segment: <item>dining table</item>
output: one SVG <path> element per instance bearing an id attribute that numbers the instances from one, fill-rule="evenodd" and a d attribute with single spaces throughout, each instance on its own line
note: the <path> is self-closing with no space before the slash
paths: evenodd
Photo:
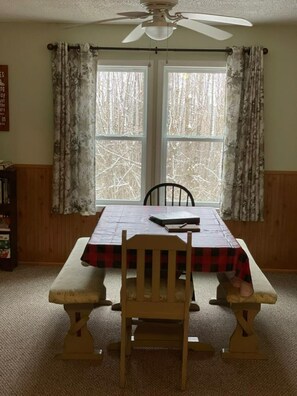
<path id="1" fill-rule="evenodd" d="M 199 220 L 199 229 L 192 233 L 192 253 L 191 268 L 192 272 L 211 272 L 216 273 L 223 272 L 230 275 L 230 280 L 235 279 L 234 285 L 239 288 L 243 295 L 252 294 L 253 290 L 248 256 L 239 244 L 219 215 L 215 207 L 187 207 L 165 206 L 121 205 L 107 205 L 104 209 L 81 257 L 82 264 L 102 268 L 121 268 L 121 246 L 122 230 L 127 230 L 128 239 L 137 234 L 149 234 L 168 235 L 167 229 L 151 220 L 152 216 L 176 215 L 180 212 L 196 216 Z M 212 345 L 199 342 L 198 337 L 189 337 L 189 348 L 193 350 L 213 351 Z M 182 272 L 185 268 L 184 256 L 177 256 L 177 270 Z M 178 236 L 186 242 L 186 232 L 169 232 Z M 136 265 L 136 260 L 131 256 L 128 268 L 133 269 Z M 151 345 L 142 343 L 141 333 L 137 345 Z M 118 349 L 120 343 L 115 343 L 110 349 Z M 137 343 L 137 339 L 134 339 L 133 343 Z"/>
<path id="2" fill-rule="evenodd" d="M 165 206 L 121 205 L 106 205 L 81 257 L 82 263 L 101 268 L 121 268 L 121 244 L 122 230 L 127 230 L 128 239 L 136 234 L 168 234 L 166 228 L 150 220 L 150 217 L 166 214 L 175 214 L 179 212 L 186 212 L 199 218 L 199 229 L 192 233 L 192 272 L 223 272 L 231 274 L 237 281 L 236 283 L 244 295 L 253 292 L 248 256 L 237 241 L 217 212 L 216 208 L 210 207 L 187 207 Z M 169 232 L 178 236 L 186 242 L 186 232 Z M 183 270 L 185 265 L 181 256 L 178 265 L 178 269 Z M 135 268 L 135 261 L 130 260 L 129 267 Z"/>

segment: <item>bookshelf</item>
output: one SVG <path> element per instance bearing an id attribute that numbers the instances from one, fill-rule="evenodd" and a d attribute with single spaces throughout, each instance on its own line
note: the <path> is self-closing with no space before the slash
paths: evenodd
<path id="1" fill-rule="evenodd" d="M 17 266 L 17 213 L 16 190 L 16 169 L 12 166 L 0 171 L 0 269 L 4 270 L 11 271 Z"/>

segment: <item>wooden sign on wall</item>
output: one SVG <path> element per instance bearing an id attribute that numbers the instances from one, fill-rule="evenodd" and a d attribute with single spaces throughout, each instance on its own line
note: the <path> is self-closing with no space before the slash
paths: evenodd
<path id="1" fill-rule="evenodd" d="M 9 131 L 9 108 L 8 87 L 8 66 L 6 65 L 0 65 L 0 131 Z"/>

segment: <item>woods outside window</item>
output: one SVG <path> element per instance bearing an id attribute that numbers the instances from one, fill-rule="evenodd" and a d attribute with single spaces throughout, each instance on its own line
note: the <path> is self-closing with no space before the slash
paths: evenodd
<path id="1" fill-rule="evenodd" d="M 99 64 L 97 77 L 96 120 L 96 199 L 98 204 L 115 203 L 142 203 L 145 191 L 151 186 L 161 181 L 174 182 L 185 185 L 193 194 L 196 204 L 204 204 L 218 206 L 220 199 L 220 188 L 223 146 L 225 106 L 225 84 L 226 72 L 224 66 L 183 64 L 166 66 L 165 62 L 159 61 L 150 67 L 144 62 L 127 65 Z"/>

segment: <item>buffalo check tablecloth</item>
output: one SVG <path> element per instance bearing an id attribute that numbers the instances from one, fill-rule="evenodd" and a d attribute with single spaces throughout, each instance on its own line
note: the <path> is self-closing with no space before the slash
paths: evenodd
<path id="1" fill-rule="evenodd" d="M 104 209 L 92 235 L 85 249 L 81 258 L 83 262 L 96 267 L 105 268 L 121 268 L 121 236 L 122 230 L 126 229 L 128 238 L 136 234 L 168 234 L 168 232 L 164 227 L 154 223 L 148 218 L 152 215 L 180 211 L 185 211 L 197 215 L 200 219 L 200 232 L 193 232 L 192 237 L 192 271 L 205 272 L 233 272 L 236 277 L 250 285 L 252 293 L 251 277 L 248 256 L 231 233 L 214 208 L 208 207 L 183 207 L 161 206 L 121 205 L 108 205 Z M 178 269 L 183 270 L 184 263 L 182 255 L 178 257 Z M 181 239 L 186 240 L 186 233 L 179 232 L 177 234 Z M 133 256 L 129 262 L 130 268 L 133 268 L 134 262 Z"/>

